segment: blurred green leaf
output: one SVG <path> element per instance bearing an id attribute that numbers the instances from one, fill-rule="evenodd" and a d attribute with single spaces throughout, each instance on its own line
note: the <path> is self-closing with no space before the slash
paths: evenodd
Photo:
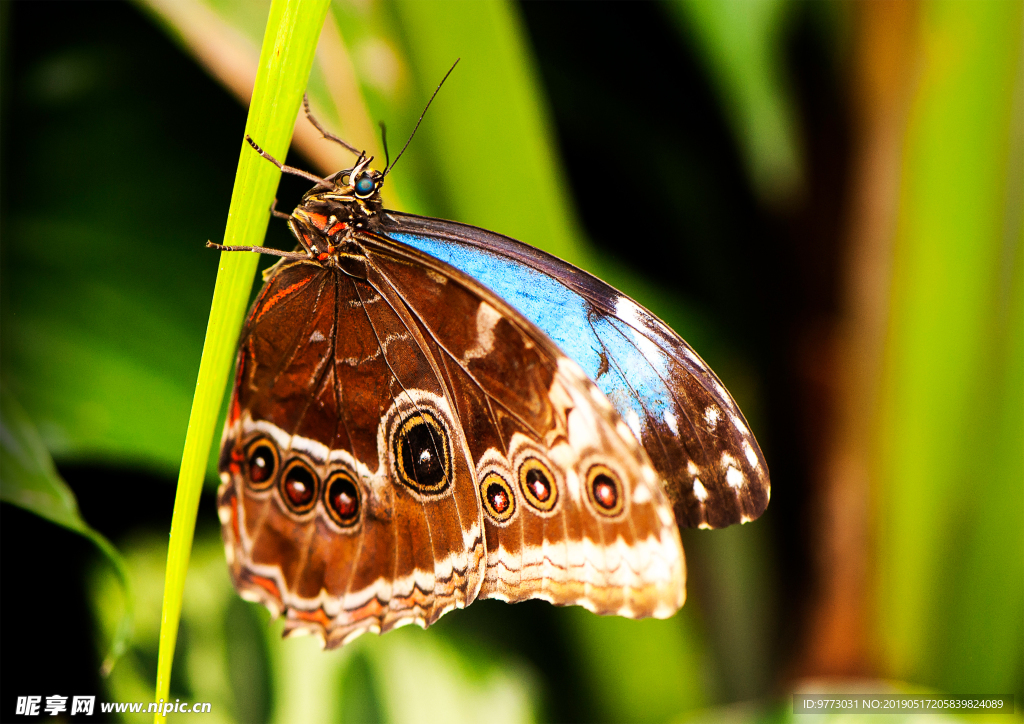
<path id="1" fill-rule="evenodd" d="M 388 721 L 397 723 L 413 722 L 454 724 L 484 721 L 509 724 L 533 721 L 533 675 L 526 667 L 496 657 L 493 651 L 469 661 L 464 652 L 440 636 L 409 627 L 398 632 L 389 634 L 364 650 L 377 682 L 382 706 Z"/>
<path id="2" fill-rule="evenodd" d="M 422 97 L 434 86 L 456 57 L 462 60 L 432 108 L 417 143 L 432 152 L 434 179 L 444 196 L 444 212 L 461 221 L 503 233 L 546 250 L 573 263 L 586 263 L 587 253 L 573 214 L 563 175 L 553 147 L 548 114 L 516 6 L 509 2 L 429 3 L 402 0 L 393 6 Z M 414 115 L 401 125 L 410 126 Z"/>
<path id="3" fill-rule="evenodd" d="M 699 601 L 688 602 L 684 616 L 691 617 L 690 631 L 701 630 L 706 638 L 706 656 L 714 658 L 719 673 L 718 677 L 712 677 L 708 666 L 702 663 L 699 670 L 710 680 L 703 688 L 706 701 L 741 701 L 754 699 L 760 693 L 771 690 L 771 648 L 777 644 L 771 621 L 777 620 L 776 613 L 779 595 L 772 585 L 775 562 L 771 553 L 769 530 L 764 526 L 746 524 L 718 530 L 683 530 L 682 537 L 689 567 L 703 578 L 688 583 L 688 588 L 700 590 Z M 691 605 L 701 607 L 695 612 Z"/>
<path id="4" fill-rule="evenodd" d="M 323 651 L 319 640 L 315 637 L 303 636 L 282 640 L 283 621 L 279 621 L 266 629 L 274 686 L 274 704 L 272 722 L 309 722 L 315 724 L 340 721 L 343 708 L 344 677 L 348 658 L 356 650 L 351 645 L 339 650 Z"/>
<path id="5" fill-rule="evenodd" d="M 634 621 L 614 616 L 600 617 L 578 608 L 571 609 L 569 630 L 574 650 L 579 652 L 594 713 L 604 722 L 664 722 L 683 712 L 707 706 L 714 690 L 714 677 L 698 634 L 692 605 L 688 605 L 681 613 L 668 620 L 649 619 Z"/>
<path id="6" fill-rule="evenodd" d="M 180 456 L 189 392 L 186 380 L 194 375 L 196 353 L 193 300 L 182 298 L 197 287 L 195 257 L 179 253 L 181 240 L 153 233 L 142 244 L 103 224 L 41 221 L 22 208 L 10 228 L 11 237 L 61 245 L 69 234 L 77 241 L 53 256 L 37 254 L 38 245 L 13 244 L 5 250 L 5 282 L 16 302 L 3 308 L 4 368 L 14 392 L 32 413 L 48 449 L 61 460 L 131 463 L 168 474 Z M 134 246 L 137 255 L 131 270 L 119 264 L 98 264 L 96 259 L 115 258 Z M 18 272 L 31 268 L 30 277 Z"/>
<path id="7" fill-rule="evenodd" d="M 16 505 L 56 524 L 78 533 L 92 541 L 114 569 L 124 597 L 121 616 L 111 635 L 110 647 L 101 667 L 102 674 L 107 676 L 126 649 L 132 634 L 132 620 L 134 609 L 131 582 L 124 560 L 115 547 L 103 536 L 89 526 L 80 515 L 74 494 L 58 474 L 48 453 L 28 416 L 4 385 L 0 382 L 0 500 Z"/>
<path id="8" fill-rule="evenodd" d="M 267 616 L 261 607 L 239 601 L 232 587 L 223 559 L 223 550 L 218 537 L 200 534 L 197 539 L 187 580 L 185 602 L 182 613 L 181 642 L 176 652 L 174 677 L 166 700 L 210 702 L 212 711 L 202 717 L 212 722 L 267 721 L 267 707 L 251 705 L 266 700 L 266 692 L 259 689 L 267 683 L 250 665 L 247 671 L 257 675 L 240 680 L 232 676 L 233 670 L 240 665 L 233 647 L 241 645 L 257 653 L 257 664 L 266 659 L 262 647 Z M 144 535 L 127 540 L 124 546 L 126 564 L 137 584 L 139 614 L 132 643 L 121 663 L 107 681 L 109 697 L 116 701 L 152 701 L 152 681 L 156 670 L 161 621 L 160 616 L 164 572 L 168 546 L 166 536 Z M 90 597 L 93 613 L 103 630 L 109 631 L 114 624 L 110 604 L 118 597 L 116 588 L 106 571 L 97 571 L 90 581 Z M 236 602 L 247 613 L 254 613 L 261 617 L 256 627 L 232 634 L 242 617 L 234 606 Z M 141 722 L 152 721 L 151 713 L 124 716 L 125 721 Z"/>
<path id="9" fill-rule="evenodd" d="M 670 12 L 703 53 L 710 76 L 715 81 L 738 144 L 744 153 L 753 185 L 763 200 L 773 203 L 791 201 L 802 185 L 802 165 L 798 130 L 793 105 L 785 80 L 782 31 L 791 3 L 786 0 L 720 0 L 668 0 Z"/>

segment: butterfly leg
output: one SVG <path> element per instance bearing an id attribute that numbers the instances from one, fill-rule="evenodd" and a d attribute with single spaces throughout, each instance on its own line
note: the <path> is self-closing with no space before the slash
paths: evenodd
<path id="1" fill-rule="evenodd" d="M 279 200 L 275 197 L 270 207 L 270 212 L 273 217 L 278 218 L 286 219 L 291 219 L 291 214 L 286 213 L 277 211 L 276 207 Z"/>
<path id="2" fill-rule="evenodd" d="M 227 246 L 215 243 L 207 240 L 206 247 L 222 251 L 247 251 L 271 255 L 289 259 L 308 259 L 312 257 L 308 252 L 287 252 L 267 247 L 257 246 Z"/>

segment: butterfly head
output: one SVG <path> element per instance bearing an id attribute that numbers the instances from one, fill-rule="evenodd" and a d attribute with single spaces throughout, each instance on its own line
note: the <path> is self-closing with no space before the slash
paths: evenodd
<path id="1" fill-rule="evenodd" d="M 362 154 L 352 168 L 341 170 L 323 180 L 331 186 L 319 184 L 309 191 L 303 198 L 302 206 L 310 201 L 319 202 L 331 202 L 341 204 L 351 204 L 360 209 L 380 206 L 380 190 L 384 181 L 384 174 L 371 167 L 373 157 Z"/>
<path id="2" fill-rule="evenodd" d="M 323 262 L 334 256 L 335 250 L 344 248 L 354 232 L 376 228 L 377 218 L 383 207 L 380 192 L 384 177 L 382 173 L 370 167 L 373 158 L 362 154 L 352 168 L 340 171 L 324 179 L 304 195 L 300 204 L 292 213 L 289 222 L 292 232 L 306 250 L 317 260 Z"/>
<path id="3" fill-rule="evenodd" d="M 373 159 L 362 154 L 353 168 L 343 170 L 334 176 L 335 182 L 340 184 L 342 189 L 359 200 L 365 201 L 379 195 L 384 179 L 384 174 L 369 166 Z"/>

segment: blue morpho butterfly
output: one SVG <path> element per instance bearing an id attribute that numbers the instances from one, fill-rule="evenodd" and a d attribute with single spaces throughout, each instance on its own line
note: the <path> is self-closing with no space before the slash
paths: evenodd
<path id="1" fill-rule="evenodd" d="M 259 247 L 213 247 L 275 254 L 283 259 L 269 270 L 241 335 L 234 392 L 222 442 L 218 502 L 230 571 L 241 595 L 286 616 L 286 633 L 312 632 L 333 648 L 367 631 L 383 632 L 411 622 L 426 627 L 446 612 L 485 597 L 513 602 L 532 598 L 635 618 L 671 616 L 685 600 L 685 566 L 678 527 L 720 527 L 755 519 L 765 510 L 771 489 L 765 460 L 740 411 L 717 377 L 681 338 L 643 307 L 584 271 L 513 239 L 462 224 L 384 210 L 379 193 L 386 175 L 369 167 L 371 159 L 321 127 L 305 104 L 308 117 L 321 132 L 357 155 L 355 166 L 323 179 L 279 163 L 248 139 L 254 149 L 284 170 L 316 183 L 287 220 L 300 245 L 291 253 Z"/>

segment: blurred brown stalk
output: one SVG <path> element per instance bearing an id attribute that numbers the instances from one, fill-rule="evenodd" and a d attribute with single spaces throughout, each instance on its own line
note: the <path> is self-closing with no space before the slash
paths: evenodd
<path id="1" fill-rule="evenodd" d="M 918 3 L 904 0 L 853 3 L 854 37 L 853 97 L 855 142 L 846 248 L 847 254 L 841 314 L 830 341 L 832 409 L 828 442 L 813 472 L 817 491 L 814 542 L 817 588 L 798 672 L 805 677 L 864 676 L 877 675 L 869 648 L 871 497 L 870 473 L 871 433 L 875 422 L 887 321 L 892 248 L 895 234 L 903 136 L 917 62 L 916 31 Z"/>

